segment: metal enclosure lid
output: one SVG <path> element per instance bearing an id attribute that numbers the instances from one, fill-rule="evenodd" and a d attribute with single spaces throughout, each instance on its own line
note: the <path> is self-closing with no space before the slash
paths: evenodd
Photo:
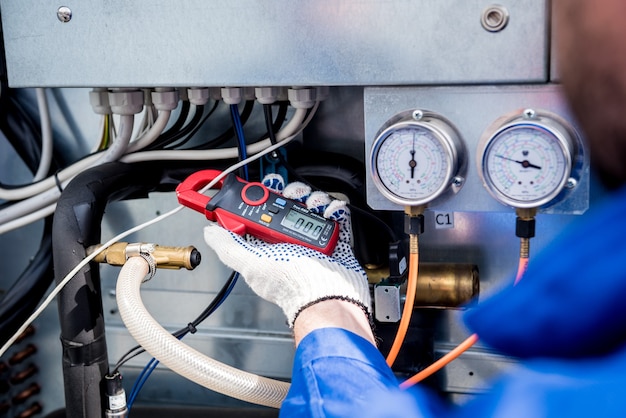
<path id="1" fill-rule="evenodd" d="M 291 0 L 241 0 L 219 1 L 195 0 L 166 1 L 162 0 L 83 0 L 65 4 L 71 11 L 71 20 L 64 22 L 56 15 L 61 4 L 42 0 L 0 0 L 9 82 L 11 87 L 71 87 L 220 86 L 381 85 L 546 82 L 548 77 L 549 12 L 547 0 L 504 0 L 498 3 L 508 11 L 509 21 L 501 31 L 490 32 L 481 26 L 481 16 L 493 3 L 483 0 L 336 0 L 295 1 Z"/>

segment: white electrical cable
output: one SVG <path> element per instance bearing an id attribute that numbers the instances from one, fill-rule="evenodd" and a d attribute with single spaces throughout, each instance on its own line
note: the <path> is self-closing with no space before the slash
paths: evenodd
<path id="1" fill-rule="evenodd" d="M 235 146 L 231 148 L 206 150 L 202 151 L 198 150 L 183 151 L 179 150 L 161 151 L 152 151 L 138 152 L 126 155 L 119 160 L 126 163 L 141 162 L 159 160 L 211 160 L 235 158 L 238 156 L 238 150 Z M 288 123 L 276 135 L 279 146 L 286 144 L 284 138 L 290 138 L 290 140 L 298 134 L 309 124 L 316 112 L 319 106 L 319 102 L 317 102 L 307 118 L 306 115 L 306 109 L 297 109 Z M 58 189 L 55 184 L 55 188 L 44 198 L 36 199 L 39 203 L 32 203 L 27 207 L 32 211 L 37 211 L 41 214 L 46 213 L 43 201 L 47 201 L 51 206 L 55 200 L 51 196 L 55 194 Z M 14 222 L 16 219 L 13 211 L 13 217 L 9 217 L 3 221 L 3 211 L 0 211 L 0 234 L 9 231 L 25 224 Z M 267 138 L 256 143 L 248 145 L 247 149 L 250 156 L 267 149 L 271 142 Z M 28 214 L 29 211 L 21 207 L 19 213 Z M 19 202 L 4 210 L 7 210 L 23 202 Z M 29 217 L 33 221 L 39 220 L 34 217 Z M 279 147 L 271 147 L 273 150 Z M 67 182 L 62 182 L 62 184 L 67 184 Z M 11 223 L 6 226 L 5 223 Z"/>
<path id="2" fill-rule="evenodd" d="M 61 194 L 60 189 L 55 182 L 53 188 L 16 203 L 0 211 L 0 225 L 2 225 L 39 210 L 55 202 Z M 98 156 L 100 157 L 94 164 L 98 165 L 118 160 L 124 154 L 132 133 L 134 118 L 133 116 L 122 116 L 119 134 L 117 138 L 106 152 Z M 67 183 L 70 179 L 60 180 L 59 181 L 62 186 Z"/>
<path id="3" fill-rule="evenodd" d="M 164 130 L 168 123 L 171 115 L 171 111 L 167 110 L 161 110 L 156 119 L 150 128 L 150 129 L 145 132 L 136 140 L 130 143 L 125 153 L 132 153 L 140 150 L 144 148 L 154 142 L 161 134 Z"/>
<path id="4" fill-rule="evenodd" d="M 17 229 L 42 219 L 54 213 L 56 207 L 56 203 L 54 203 L 36 211 L 1 225 L 0 226 L 0 235 L 4 233 L 12 230 Z"/>
<path id="5" fill-rule="evenodd" d="M 53 150 L 53 137 L 50 119 L 50 114 L 45 88 L 35 88 L 36 92 L 41 128 L 42 142 L 40 163 L 32 182 L 36 182 L 42 180 L 47 175 L 51 165 Z"/>
<path id="6" fill-rule="evenodd" d="M 144 258 L 136 256 L 128 259 L 122 267 L 117 280 L 116 291 L 116 298 L 120 315 L 128 331 L 139 344 L 157 360 L 176 373 L 202 386 L 219 393 L 238 399 L 257 404 L 279 409 L 290 387 L 289 383 L 267 378 L 240 370 L 211 358 L 190 347 L 172 335 L 157 322 L 146 309 L 141 298 L 140 287 L 149 271 L 149 264 Z"/>
<path id="7" fill-rule="evenodd" d="M 72 178 L 79 173 L 94 165 L 101 155 L 93 154 L 60 171 L 54 176 L 49 177 L 39 182 L 24 187 L 12 189 L 0 188 L 0 200 L 22 200 L 56 187 L 56 179 L 61 182 Z M 128 163 L 158 160 L 201 160 L 205 159 L 212 160 L 217 159 L 236 158 L 238 154 L 237 147 L 225 149 L 201 151 L 150 151 L 126 157 L 123 161 Z M 296 109 L 290 121 L 276 134 L 278 142 L 291 135 L 299 128 L 306 113 L 306 109 Z M 247 146 L 248 153 L 253 154 L 263 149 L 269 144 L 269 139 Z M 308 118 L 315 114 L 315 107 Z M 113 117 L 110 122 L 113 123 Z M 213 151 L 217 153 L 212 155 Z"/>
<path id="8" fill-rule="evenodd" d="M 230 159 L 238 157 L 238 147 L 217 149 L 205 150 L 162 150 L 148 151 L 126 155 L 121 160 L 122 162 L 131 163 L 158 160 L 187 160 L 192 161 Z M 293 116 L 284 128 L 279 131 L 276 135 L 276 140 L 279 143 L 286 138 L 301 132 L 309 123 L 317 108 L 317 102 L 315 107 L 306 121 L 306 109 L 296 109 Z M 267 138 L 252 144 L 246 146 L 246 150 L 251 155 L 257 153 L 271 145 L 271 141 Z"/>
<path id="9" fill-rule="evenodd" d="M 124 143 L 116 141 L 110 146 L 115 149 L 112 152 L 110 149 L 105 152 L 91 155 L 58 172 L 55 176 L 51 176 L 39 182 L 21 188 L 9 189 L 0 188 L 0 199 L 12 201 L 26 199 L 35 195 L 56 187 L 57 180 L 63 182 L 72 178 L 77 174 L 83 171 L 93 165 L 102 163 L 113 160 L 107 157 L 107 153 L 115 154 Z M 117 136 L 119 138 L 128 135 L 128 142 L 132 134 L 132 128 L 134 121 L 133 116 L 125 116 L 122 120 L 131 120 L 130 129 L 130 133 L 127 132 L 127 124 L 123 123 Z M 119 143 L 115 147 L 115 142 Z"/>
<path id="10" fill-rule="evenodd" d="M 143 223 L 123 232 L 112 238 L 92 253 L 87 256 L 61 280 L 48 296 L 5 344 L 0 349 L 0 357 L 2 357 L 10 347 L 32 322 L 39 317 L 43 311 L 54 299 L 64 287 L 79 271 L 99 254 L 106 249 L 115 243 L 126 237 L 147 227 L 157 223 L 171 216 L 185 208 L 181 205 L 153 219 Z M 294 134 L 280 142 L 252 156 L 233 165 L 224 171 L 202 189 L 198 192 L 203 193 L 212 187 L 228 174 L 238 169 L 244 165 L 254 161 L 267 154 L 289 143 L 298 134 Z"/>
<path id="11" fill-rule="evenodd" d="M 154 116 L 153 112 L 154 108 L 152 104 L 145 103 L 143 112 L 142 113 L 141 122 L 137 126 L 138 130 L 131 142 L 133 142 L 146 133 L 154 123 Z"/>

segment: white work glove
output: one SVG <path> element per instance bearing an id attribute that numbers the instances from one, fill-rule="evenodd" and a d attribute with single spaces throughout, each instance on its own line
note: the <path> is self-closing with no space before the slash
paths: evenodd
<path id="1" fill-rule="evenodd" d="M 330 257 L 312 249 L 289 243 L 270 244 L 252 237 L 245 238 L 226 230 L 214 223 L 206 227 L 204 231 L 205 241 L 216 253 L 223 263 L 240 273 L 253 291 L 263 298 L 281 307 L 287 318 L 288 325 L 292 328 L 298 314 L 306 308 L 318 302 L 331 299 L 338 299 L 352 302 L 361 307 L 371 321 L 371 305 L 369 288 L 366 274 L 354 256 L 351 247 L 351 223 L 349 210 L 343 201 L 330 199 L 327 194 L 319 192 L 310 193 L 310 188 L 302 183 L 291 183 L 285 189 L 283 195 L 288 198 L 305 202 L 310 209 L 326 217 L 337 221 L 340 227 L 339 239 L 335 249 Z M 264 184 L 279 193 L 282 189 L 281 181 L 273 177 L 264 179 Z"/>

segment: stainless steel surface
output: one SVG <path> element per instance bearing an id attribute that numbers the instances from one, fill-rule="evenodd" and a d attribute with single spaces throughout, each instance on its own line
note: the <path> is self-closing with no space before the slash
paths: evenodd
<path id="1" fill-rule="evenodd" d="M 364 95 L 365 135 L 365 151 L 368 156 L 380 128 L 391 116 L 409 109 L 420 108 L 440 113 L 451 121 L 458 130 L 467 148 L 469 164 L 466 180 L 459 192 L 449 199 L 432 205 L 435 210 L 456 212 L 463 211 L 468 212 L 481 211 L 498 212 L 512 210 L 493 199 L 483 186 L 475 164 L 478 142 L 486 128 L 503 115 L 516 109 L 535 108 L 551 111 L 575 126 L 557 85 L 521 85 L 517 86 L 422 87 L 379 87 L 365 88 Z M 585 154 L 579 173 L 580 178 L 577 185 L 564 200 L 545 209 L 543 213 L 582 213 L 588 208 L 589 189 L 588 155 Z M 367 194 L 368 204 L 373 208 L 381 210 L 402 210 L 401 206 L 390 201 L 379 192 L 374 184 L 371 164 L 367 160 Z"/>
<path id="2" fill-rule="evenodd" d="M 560 82 L 558 70 L 558 60 L 557 56 L 558 52 L 558 40 L 556 35 L 557 31 L 557 24 L 555 19 L 551 19 L 551 22 L 549 38 L 550 45 L 549 52 L 550 59 L 549 63 L 550 75 L 550 80 L 554 82 Z M 553 0 L 551 3 L 551 8 L 555 8 Z"/>
<path id="3" fill-rule="evenodd" d="M 445 392 L 455 394 L 479 394 L 485 392 L 493 382 L 494 378 L 503 373 L 512 373 L 516 364 L 514 360 L 485 350 L 476 349 L 465 353 L 444 368 L 442 372 L 442 387 Z M 436 345 L 435 352 L 435 357 L 440 358 L 455 347 L 454 345 L 446 344 Z"/>
<path id="4" fill-rule="evenodd" d="M 398 322 L 401 318 L 401 290 L 399 285 L 379 284 L 374 286 L 374 318 L 380 322 Z"/>
<path id="5" fill-rule="evenodd" d="M 198 0 L 168 1 L 87 0 L 71 4 L 72 21 L 61 23 L 57 16 L 58 5 L 41 0 L 2 0 L 0 4 L 10 86 L 14 87 L 37 86 L 73 87 L 214 86 L 373 85 L 544 82 L 548 80 L 548 0 L 507 0 L 499 3 L 510 13 L 509 23 L 500 32 L 488 32 L 480 24 L 483 11 L 491 3 L 483 0 L 401 0 L 390 2 L 376 0 L 306 1 L 277 0 L 272 2 L 257 0 L 236 0 L 220 2 Z"/>

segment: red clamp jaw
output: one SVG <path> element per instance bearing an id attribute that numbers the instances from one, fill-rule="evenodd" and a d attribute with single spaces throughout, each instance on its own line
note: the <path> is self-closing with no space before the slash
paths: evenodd
<path id="1" fill-rule="evenodd" d="M 177 198 L 179 203 L 196 211 L 204 214 L 210 221 L 215 221 L 214 212 L 208 211 L 206 208 L 211 198 L 198 192 L 201 189 L 219 176 L 222 172 L 218 170 L 209 169 L 196 172 L 189 176 L 181 183 L 177 186 L 176 191 Z M 216 188 L 221 188 L 223 185 L 223 178 L 215 184 Z"/>
<path id="2" fill-rule="evenodd" d="M 219 191 L 211 197 L 202 194 L 198 191 L 220 176 L 221 172 L 217 170 L 204 170 L 192 174 L 175 189 L 179 203 L 205 215 L 207 219 L 218 222 L 221 226 L 239 235 L 249 234 L 271 243 L 283 242 L 303 245 L 326 254 L 332 253 L 339 236 L 339 228 L 337 223 L 309 211 L 304 204 L 285 198 L 279 194 L 270 191 L 263 184 L 256 182 L 247 182 L 231 174 L 215 183 Z"/>

